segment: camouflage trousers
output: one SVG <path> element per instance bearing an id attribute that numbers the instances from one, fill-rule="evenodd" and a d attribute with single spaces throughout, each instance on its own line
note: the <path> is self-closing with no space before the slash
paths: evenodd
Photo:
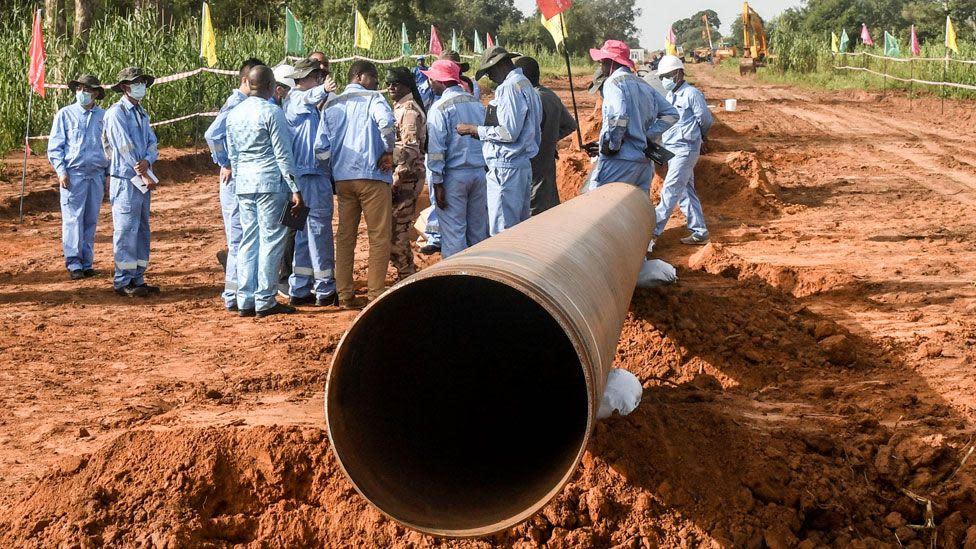
<path id="1" fill-rule="evenodd" d="M 391 263 L 398 272 L 398 279 L 402 279 L 416 273 L 417 269 L 414 263 L 409 232 L 415 221 L 417 213 L 417 199 L 424 182 L 423 173 L 420 178 L 412 181 L 397 180 L 397 191 L 393 194 Z"/>

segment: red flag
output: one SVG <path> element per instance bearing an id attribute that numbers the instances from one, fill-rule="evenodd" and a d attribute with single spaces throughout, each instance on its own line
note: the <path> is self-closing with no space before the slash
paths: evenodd
<path id="1" fill-rule="evenodd" d="M 874 43 L 866 24 L 862 23 L 861 39 L 863 44 L 867 45 L 874 46 Z"/>
<path id="2" fill-rule="evenodd" d="M 44 86 L 45 80 L 45 62 L 46 58 L 42 30 L 41 11 L 38 9 L 35 14 L 33 25 L 32 37 L 30 43 L 28 54 L 29 58 L 28 81 L 31 88 L 39 95 L 43 98 L 45 95 L 45 90 Z"/>
<path id="3" fill-rule="evenodd" d="M 495 46 L 495 43 L 490 34 L 486 32 L 486 46 L 487 48 L 491 48 Z"/>
<path id="4" fill-rule="evenodd" d="M 918 56 L 921 54 L 921 50 L 915 27 L 913 24 L 911 27 L 910 45 L 910 49 L 913 56 Z"/>
<path id="5" fill-rule="evenodd" d="M 429 52 L 431 55 L 438 56 L 442 54 L 443 48 L 440 40 L 437 33 L 436 27 L 432 25 L 431 28 L 431 34 L 429 46 Z"/>
<path id="6" fill-rule="evenodd" d="M 573 4 L 573 0 L 536 0 L 538 8 L 545 19 L 550 20 L 557 15 L 571 8 Z"/>

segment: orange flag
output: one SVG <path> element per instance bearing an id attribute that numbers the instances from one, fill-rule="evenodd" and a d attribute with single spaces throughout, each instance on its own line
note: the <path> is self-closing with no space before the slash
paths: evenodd
<path id="1" fill-rule="evenodd" d="M 35 14 L 32 35 L 28 52 L 29 60 L 28 78 L 29 84 L 33 91 L 43 98 L 45 95 L 45 63 L 46 57 L 42 30 L 41 11 L 38 9 Z"/>

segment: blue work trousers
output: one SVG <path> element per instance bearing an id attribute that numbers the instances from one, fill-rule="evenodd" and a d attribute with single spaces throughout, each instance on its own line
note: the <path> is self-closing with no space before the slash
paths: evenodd
<path id="1" fill-rule="evenodd" d="M 333 191 L 330 179 L 323 175 L 308 174 L 300 176 L 296 182 L 309 212 L 304 230 L 296 232 L 292 274 L 289 279 L 289 294 L 294 297 L 305 297 L 314 292 L 316 297 L 326 297 L 336 292 L 336 285 L 334 276 L 335 254 L 332 220 L 334 210 Z"/>
<path id="2" fill-rule="evenodd" d="M 531 167 L 515 168 L 494 166 L 489 168 L 487 175 L 487 203 L 489 223 L 489 234 L 493 236 L 529 218 L 530 213 L 532 174 Z"/>
<path id="3" fill-rule="evenodd" d="M 148 266 L 150 250 L 150 231 L 149 216 L 152 191 L 142 192 L 127 179 L 111 177 L 110 192 L 114 230 L 113 235 L 114 258 L 115 262 L 114 287 L 120 289 L 131 284 L 136 286 L 144 284 L 144 274 Z"/>
<path id="4" fill-rule="evenodd" d="M 668 162 L 668 172 L 663 183 L 660 202 L 656 208 L 656 220 L 655 237 L 660 236 L 664 231 L 673 210 L 676 205 L 681 209 L 687 220 L 687 228 L 699 239 L 706 239 L 709 233 L 706 226 L 701 204 L 695 190 L 694 169 L 700 154 L 698 146 L 690 149 L 682 149 L 674 150 L 675 156 Z"/>
<path id="5" fill-rule="evenodd" d="M 640 187 L 644 192 L 649 192 L 654 173 L 654 164 L 651 160 L 635 161 L 617 159 L 612 157 L 600 156 L 591 176 L 589 190 L 594 189 L 603 185 L 616 182 L 628 183 Z"/>
<path id="6" fill-rule="evenodd" d="M 435 207 L 440 225 L 441 239 L 441 254 L 445 259 L 489 237 L 486 175 L 483 169 L 476 169 L 450 171 L 446 172 L 442 184 L 445 190 L 447 209 Z"/>
<path id="7" fill-rule="evenodd" d="M 70 271 L 89 269 L 93 268 L 93 259 L 94 241 L 101 202 L 104 195 L 104 175 L 93 176 L 75 175 L 69 174 L 69 187 L 60 189 L 60 203 L 62 215 L 62 242 L 66 268 Z"/>
<path id="8" fill-rule="evenodd" d="M 439 223 L 437 213 L 437 209 L 436 207 L 428 213 L 425 232 L 423 236 L 426 242 L 426 244 L 439 247 L 441 246 L 441 235 L 439 229 Z M 428 188 L 430 200 L 433 205 L 435 203 L 433 185 L 428 181 Z"/>
<path id="9" fill-rule="evenodd" d="M 222 296 L 227 307 L 236 304 L 236 296 L 238 287 L 237 270 L 237 255 L 240 244 L 242 232 L 239 214 L 239 209 L 234 180 L 232 178 L 220 185 L 220 202 L 225 232 L 227 252 L 225 275 L 225 287 Z"/>
<path id="10" fill-rule="evenodd" d="M 237 302 L 239 309 L 262 311 L 273 308 L 277 303 L 275 298 L 279 267 L 288 230 L 280 221 L 283 210 L 289 201 L 289 194 L 285 192 L 277 193 L 259 193 L 239 194 L 238 197 L 242 236 L 237 258 L 238 287 Z"/>

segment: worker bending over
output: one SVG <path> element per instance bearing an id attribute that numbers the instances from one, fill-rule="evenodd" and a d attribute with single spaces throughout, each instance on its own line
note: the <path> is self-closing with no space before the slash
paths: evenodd
<path id="1" fill-rule="evenodd" d="M 656 227 L 654 233 L 655 239 L 663 233 L 675 205 L 679 206 L 686 219 L 690 235 L 681 239 L 682 244 L 701 245 L 707 243 L 709 239 L 701 204 L 695 190 L 694 177 L 694 168 L 704 147 L 707 134 L 714 121 L 703 94 L 686 81 L 682 61 L 675 56 L 667 55 L 660 61 L 657 73 L 668 93 L 666 99 L 679 113 L 679 121 L 663 134 L 663 146 L 675 155 L 668 163 L 668 171 L 662 187 L 660 203 L 656 207 Z"/>

